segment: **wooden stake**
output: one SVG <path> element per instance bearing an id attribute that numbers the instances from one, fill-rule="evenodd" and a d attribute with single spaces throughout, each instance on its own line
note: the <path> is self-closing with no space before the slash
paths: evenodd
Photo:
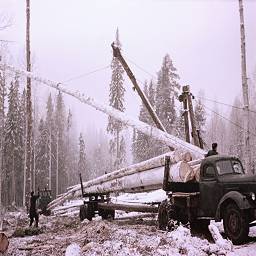
<path id="1" fill-rule="evenodd" d="M 184 113 L 183 114 L 184 118 L 185 132 L 186 142 L 190 143 L 189 125 L 188 114 L 188 94 L 189 90 L 187 86 L 183 86 L 182 88 L 183 92 L 179 97 L 179 99 L 182 103 L 183 102 Z"/>
<path id="2" fill-rule="evenodd" d="M 197 132 L 195 122 L 194 112 L 193 108 L 192 99 L 192 95 L 189 91 L 189 87 L 188 85 L 186 86 L 187 92 L 187 96 L 189 112 L 191 124 L 192 131 L 192 135 L 194 142 L 195 145 L 199 147 L 200 147 L 200 145 Z"/>

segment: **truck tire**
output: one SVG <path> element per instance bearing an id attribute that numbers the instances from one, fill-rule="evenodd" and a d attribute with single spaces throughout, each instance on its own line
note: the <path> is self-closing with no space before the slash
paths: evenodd
<path id="1" fill-rule="evenodd" d="M 87 205 L 82 205 L 80 206 L 79 215 L 81 221 L 82 221 L 87 218 Z"/>
<path id="2" fill-rule="evenodd" d="M 225 207 L 224 212 L 224 219 L 223 217 L 224 229 L 225 233 L 232 241 L 235 245 L 241 244 L 247 240 L 249 231 L 249 224 L 248 217 L 245 211 L 240 209 L 239 208 L 235 203 L 230 203 Z"/>
<path id="3" fill-rule="evenodd" d="M 169 219 L 168 216 L 168 211 L 167 207 L 168 205 L 167 200 L 163 200 L 165 201 L 162 201 L 159 207 L 158 212 L 158 226 L 160 230 L 166 231 Z"/>

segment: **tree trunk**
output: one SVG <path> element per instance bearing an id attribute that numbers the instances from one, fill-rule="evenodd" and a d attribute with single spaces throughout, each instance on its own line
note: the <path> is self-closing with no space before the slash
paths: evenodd
<path id="1" fill-rule="evenodd" d="M 14 160 L 15 156 L 15 150 L 12 155 L 12 204 L 15 205 L 16 205 L 16 191 L 15 176 L 15 158 Z"/>
<path id="2" fill-rule="evenodd" d="M 28 185 L 26 187 L 26 191 L 28 190 L 32 191 L 31 162 L 31 145 L 32 125 L 32 112 L 31 91 L 31 78 L 27 76 L 27 99 L 26 103 L 27 109 L 27 132 L 26 151 L 27 155 L 26 160 L 26 173 L 29 177 Z M 26 50 L 27 70 L 29 73 L 31 70 L 31 65 L 30 54 L 31 56 L 30 47 L 30 0 L 26 0 Z"/>
<path id="3" fill-rule="evenodd" d="M 56 152 L 56 198 L 59 193 L 59 131 L 57 131 L 57 137 Z"/>
<path id="4" fill-rule="evenodd" d="M 51 191 L 52 188 L 51 180 L 52 178 L 52 131 L 50 126 L 49 142 L 49 186 L 48 186 Z"/>
<path id="5" fill-rule="evenodd" d="M 246 60 L 245 38 L 245 27 L 244 22 L 243 5 L 243 1 L 239 0 L 240 25 L 241 41 L 241 60 L 242 80 L 243 97 L 244 105 L 244 129 L 245 157 L 245 168 L 247 172 L 251 172 L 251 161 L 250 142 L 250 130 L 249 132 L 250 127 L 249 106 L 248 85 L 247 81 Z"/>

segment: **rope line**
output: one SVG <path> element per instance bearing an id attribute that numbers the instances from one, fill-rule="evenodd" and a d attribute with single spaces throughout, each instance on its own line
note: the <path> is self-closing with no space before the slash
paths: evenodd
<path id="1" fill-rule="evenodd" d="M 154 75 L 146 70 L 147 69 L 142 68 L 141 66 L 137 64 L 126 56 L 125 57 L 130 63 L 134 64 L 134 65 L 145 73 L 154 78 L 155 79 L 157 79 L 156 75 Z"/>
<path id="2" fill-rule="evenodd" d="M 194 96 L 194 98 L 198 98 L 200 99 L 209 101 L 215 103 L 227 106 L 233 108 L 241 110 L 245 110 L 243 109 L 245 108 L 236 106 L 229 104 L 225 103 L 210 99 L 199 96 Z M 256 111 L 248 109 L 248 111 L 256 114 Z"/>
<path id="3" fill-rule="evenodd" d="M 222 115 L 208 107 L 204 104 L 202 104 L 205 108 L 209 110 L 220 117 L 229 122 L 235 126 L 239 128 L 244 131 L 246 130 L 241 126 L 238 124 L 234 122 Z M 256 134 L 255 134 L 251 132 L 249 132 L 250 134 L 256 137 Z M 196 99 L 195 100 L 198 102 Z"/>
<path id="4" fill-rule="evenodd" d="M 96 69 L 92 71 L 84 73 L 74 77 L 71 77 L 71 78 L 61 82 L 62 84 L 65 83 L 75 80 L 79 79 L 81 78 L 92 74 L 106 69 L 110 67 L 110 65 L 106 65 L 108 66 L 105 66 L 101 68 Z"/>

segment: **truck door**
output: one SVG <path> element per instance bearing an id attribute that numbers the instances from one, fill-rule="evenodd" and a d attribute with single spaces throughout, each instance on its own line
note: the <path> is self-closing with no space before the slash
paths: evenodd
<path id="1" fill-rule="evenodd" d="M 218 182 L 216 173 L 216 169 L 214 165 L 210 164 L 206 164 L 203 168 L 202 172 L 201 173 L 201 178 L 199 186 L 200 190 L 200 207 L 199 214 L 200 216 L 209 217 L 214 217 L 215 215 L 216 209 L 221 196 L 221 188 Z"/>

